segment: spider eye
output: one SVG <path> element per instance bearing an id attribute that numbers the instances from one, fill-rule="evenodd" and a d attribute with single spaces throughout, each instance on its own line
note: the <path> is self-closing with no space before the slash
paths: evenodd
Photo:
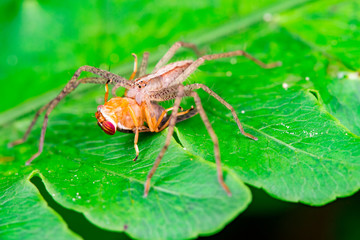
<path id="1" fill-rule="evenodd" d="M 114 135 L 116 131 L 116 129 L 114 125 L 109 121 L 103 121 L 102 123 L 98 122 L 98 124 L 106 134 L 110 135 Z"/>

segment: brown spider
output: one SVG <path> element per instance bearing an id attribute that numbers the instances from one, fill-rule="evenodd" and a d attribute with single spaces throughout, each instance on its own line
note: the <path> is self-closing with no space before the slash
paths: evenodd
<path id="1" fill-rule="evenodd" d="M 148 174 L 145 184 L 144 196 L 148 196 L 150 181 L 170 143 L 176 122 L 185 120 L 199 113 L 214 144 L 214 151 L 217 169 L 218 181 L 228 195 L 232 194 L 224 181 L 221 166 L 218 140 L 205 112 L 198 95 L 194 90 L 201 88 L 216 99 L 230 110 L 242 134 L 254 140 L 258 139 L 245 131 L 242 126 L 233 107 L 204 84 L 197 83 L 184 86 L 182 83 L 206 60 L 211 60 L 235 56 L 244 56 L 264 68 L 271 68 L 282 65 L 280 62 L 266 64 L 241 50 L 231 52 L 201 56 L 195 61 L 189 60 L 179 61 L 167 64 L 180 47 L 190 48 L 199 56 L 199 51 L 196 45 L 183 42 L 176 42 L 159 61 L 151 74 L 145 75 L 149 54 L 144 53 L 139 72 L 139 77 L 132 81 L 135 77 L 137 72 L 137 56 L 133 54 L 135 58 L 134 70 L 129 80 L 115 74 L 90 66 L 81 66 L 57 97 L 38 110 L 33 120 L 22 138 L 9 144 L 13 146 L 25 142 L 35 123 L 41 113 L 46 111 L 40 137 L 38 152 L 33 155 L 26 163 L 27 166 L 42 153 L 49 115 L 59 101 L 72 91 L 81 83 L 89 83 L 106 84 L 105 104 L 99 106 L 95 115 L 99 125 L 105 133 L 112 135 L 117 131 L 131 133 L 135 133 L 134 146 L 136 152 L 135 161 L 140 153 L 137 145 L 139 132 L 159 132 L 168 127 L 168 133 L 164 144 L 152 168 Z M 192 108 L 185 111 L 178 112 L 182 98 L 187 96 L 193 97 L 196 105 L 196 109 Z M 157 103 L 165 100 L 175 99 L 174 107 L 165 109 Z M 90 72 L 101 77 L 97 77 L 78 79 L 82 71 Z M 116 97 L 115 90 L 119 87 L 126 88 L 125 97 Z M 115 84 L 112 90 L 114 97 L 108 100 L 108 83 Z M 171 116 L 166 116 L 168 111 L 172 111 Z"/>

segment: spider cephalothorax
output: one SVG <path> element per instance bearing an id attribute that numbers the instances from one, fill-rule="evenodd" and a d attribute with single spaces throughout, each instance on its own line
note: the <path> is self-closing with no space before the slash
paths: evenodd
<path id="1" fill-rule="evenodd" d="M 133 54 L 135 58 L 134 71 L 128 80 L 113 73 L 89 66 L 83 66 L 79 68 L 58 96 L 38 111 L 23 138 L 13 142 L 11 146 L 25 142 L 40 113 L 46 111 L 39 144 L 39 150 L 26 162 L 27 166 L 42 153 L 49 114 L 62 98 L 71 92 L 81 83 L 89 83 L 106 84 L 105 104 L 99 106 L 95 115 L 99 125 L 106 134 L 113 135 L 117 131 L 135 134 L 134 143 L 136 154 L 134 161 L 139 155 L 138 143 L 139 132 L 158 132 L 168 127 L 168 131 L 166 141 L 146 179 L 145 185 L 144 196 L 148 194 L 150 186 L 150 181 L 158 166 L 170 142 L 176 122 L 185 120 L 199 113 L 214 143 L 214 149 L 219 183 L 229 196 L 231 193 L 223 179 L 221 167 L 218 139 L 205 113 L 198 95 L 194 90 L 202 89 L 220 102 L 231 111 L 239 129 L 242 134 L 252 139 L 257 140 L 254 136 L 244 131 L 235 111 L 231 105 L 205 85 L 196 83 L 184 86 L 182 83 L 202 64 L 207 60 L 238 56 L 244 56 L 264 68 L 271 68 L 281 65 L 279 62 L 268 64 L 263 63 L 242 50 L 202 56 L 194 61 L 190 60 L 180 61 L 168 64 L 169 61 L 180 47 L 192 48 L 199 56 L 198 48 L 193 44 L 181 42 L 176 42 L 160 60 L 156 65 L 152 73 L 146 74 L 147 63 L 149 54 L 145 52 L 139 72 L 139 77 L 133 80 L 137 74 L 137 56 Z M 193 97 L 197 108 L 184 111 L 178 112 L 182 97 Z M 112 91 L 113 95 L 118 87 L 122 87 L 126 89 L 124 97 L 115 97 L 108 100 L 108 83 L 115 84 Z M 165 100 L 175 99 L 174 107 L 165 109 L 157 103 Z M 86 78 L 77 80 L 83 70 L 100 76 L 100 78 Z M 167 116 L 168 111 L 172 111 L 171 116 Z"/>

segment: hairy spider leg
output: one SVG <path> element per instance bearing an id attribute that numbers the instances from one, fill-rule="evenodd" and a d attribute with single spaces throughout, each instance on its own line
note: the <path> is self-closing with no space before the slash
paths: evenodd
<path id="1" fill-rule="evenodd" d="M 153 72 L 155 72 L 168 63 L 169 61 L 174 55 L 178 50 L 181 47 L 183 47 L 191 49 L 196 53 L 197 57 L 201 57 L 201 53 L 195 44 L 178 41 L 173 44 L 166 53 L 158 62 L 153 70 Z"/>
<path id="2" fill-rule="evenodd" d="M 25 165 L 30 165 L 33 160 L 35 159 L 42 153 L 43 149 L 48 120 L 51 112 L 56 106 L 64 97 L 75 89 L 80 83 L 80 81 L 74 82 L 70 81 L 64 88 L 57 97 L 50 102 L 45 109 L 41 109 L 42 111 L 46 110 L 40 136 L 38 152 L 37 152 L 27 161 L 26 161 Z M 106 80 L 108 79 L 104 79 L 98 78 L 98 80 Z M 84 83 L 89 83 L 85 81 L 83 81 L 81 82 Z M 34 125 L 30 125 L 31 129 Z M 101 82 L 102 84 L 105 82 Z M 93 83 L 93 81 L 90 82 Z"/>
<path id="3" fill-rule="evenodd" d="M 172 115 L 171 113 L 170 121 L 166 138 L 165 143 L 162 148 L 153 165 L 153 166 L 147 176 L 147 178 L 144 187 L 144 197 L 147 197 L 150 187 L 150 181 L 161 161 L 170 143 L 172 135 L 173 135 L 174 127 L 176 122 L 178 111 L 180 104 L 182 98 L 184 94 L 184 88 L 183 84 L 178 86 L 178 91 L 173 108 Z"/>
<path id="4" fill-rule="evenodd" d="M 227 185 L 225 183 L 223 178 L 223 174 L 221 166 L 220 153 L 219 144 L 217 136 L 214 131 L 202 106 L 200 98 L 196 92 L 191 92 L 191 95 L 194 99 L 197 108 L 202 119 L 211 138 L 213 142 L 214 146 L 214 152 L 217 170 L 218 181 L 222 187 L 227 193 L 230 197 L 231 196 L 231 192 Z"/>
<path id="5" fill-rule="evenodd" d="M 147 65 L 148 65 L 149 52 L 144 52 L 143 55 L 142 60 L 138 74 L 138 76 L 142 76 L 146 74 Z"/>
<path id="6" fill-rule="evenodd" d="M 38 118 L 42 112 L 46 110 L 51 103 L 53 101 L 50 101 L 50 102 L 40 108 L 36 113 L 31 123 L 27 129 L 23 137 L 8 144 L 9 147 L 12 147 L 23 143 L 27 140 L 28 136 L 30 133 Z"/>
<path id="7" fill-rule="evenodd" d="M 33 155 L 26 163 L 27 166 L 42 153 L 47 125 L 49 116 L 51 112 L 62 99 L 71 92 L 81 83 L 96 83 L 105 84 L 109 80 L 114 83 L 121 83 L 122 87 L 129 88 L 133 87 L 133 83 L 129 81 L 122 77 L 107 71 L 99 69 L 95 67 L 89 66 L 82 66 L 76 71 L 71 79 L 65 86 L 62 91 L 58 95 L 58 96 L 51 101 L 45 108 L 39 109 L 43 111 L 46 110 L 40 136 L 38 152 Z M 102 77 L 103 78 L 88 78 L 87 80 L 77 81 L 82 71 L 93 73 Z M 31 124 L 29 128 L 34 127 Z M 37 119 L 37 116 L 34 117 Z"/>
<path id="8" fill-rule="evenodd" d="M 222 58 L 226 58 L 236 56 L 243 56 L 247 58 L 255 63 L 261 67 L 265 69 L 275 68 L 276 67 L 281 66 L 282 62 L 275 62 L 267 64 L 257 59 L 246 52 L 242 50 L 237 50 L 239 51 L 235 51 L 217 54 L 207 55 L 203 56 L 199 58 L 195 61 L 187 68 L 174 80 L 174 84 L 179 84 L 183 82 L 201 65 L 206 61 L 209 60 L 213 60 Z"/>
<path id="9" fill-rule="evenodd" d="M 9 147 L 12 147 L 23 143 L 27 140 L 28 136 L 29 135 L 39 116 L 40 116 L 42 112 L 46 110 L 51 103 L 53 101 L 50 101 L 50 102 L 40 108 L 36 113 L 31 123 L 27 129 L 27 130 L 22 138 L 14 141 L 8 144 Z M 101 81 L 107 81 L 106 79 L 102 79 L 102 80 L 97 77 L 92 77 L 90 78 L 86 78 L 79 80 L 83 83 L 101 83 Z"/>
<path id="10" fill-rule="evenodd" d="M 258 140 L 258 138 L 250 134 L 245 132 L 239 119 L 234 108 L 227 102 L 213 91 L 210 88 L 203 84 L 199 84 L 195 83 L 197 84 L 192 84 L 185 86 L 185 96 L 189 96 L 192 94 L 193 90 L 200 89 L 200 88 L 213 97 L 230 110 L 232 114 L 234 119 L 236 122 L 241 133 L 245 136 L 250 138 L 254 140 Z"/>

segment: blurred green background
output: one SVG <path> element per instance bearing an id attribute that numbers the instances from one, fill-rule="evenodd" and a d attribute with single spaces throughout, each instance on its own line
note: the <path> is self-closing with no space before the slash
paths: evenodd
<path id="1" fill-rule="evenodd" d="M 262 8 L 270 7 L 279 1 L 268 0 L 258 1 L 255 5 L 238 1 L 194 1 L 190 0 L 174 1 L 104 1 L 97 0 L 89 1 L 73 1 L 69 0 L 61 1 L 31 0 L 18 1 L 10 0 L 4 0 L 0 2 L 1 26 L 1 40 L 0 77 L 2 85 L 1 90 L 2 101 L 0 111 L 9 109 L 33 97 L 65 84 L 77 68 L 83 65 L 88 65 L 111 69 L 119 65 L 128 64 L 130 70 L 133 59 L 131 52 L 140 54 L 144 51 L 155 52 L 163 52 L 176 41 L 183 40 L 192 40 L 197 43 L 208 43 L 218 37 L 208 33 L 216 29 L 221 32 L 224 24 L 247 15 Z M 160 56 L 151 56 L 153 61 Z"/>
<path id="2" fill-rule="evenodd" d="M 213 41 L 226 38 L 230 34 L 244 32 L 254 24 L 283 13 L 288 16 L 295 16 L 298 9 L 304 8 L 313 2 L 304 0 L 286 1 L 263 0 L 259 1 L 195 1 L 191 0 L 173 1 L 103 1 L 99 0 L 87 1 L 65 1 L 26 0 L 22 1 L 2 0 L 0 4 L 0 80 L 1 84 L 0 91 L 1 100 L 0 112 L 10 111 L 21 104 L 27 108 L 16 108 L 19 117 L 39 106 L 27 106 L 25 102 L 40 98 L 41 103 L 53 95 L 52 90 L 58 91 L 71 77 L 75 70 L 82 65 L 90 65 L 113 71 L 125 77 L 131 73 L 133 59 L 131 52 L 140 54 L 145 51 L 156 54 L 150 55 L 150 65 L 154 63 L 167 49 L 173 43 L 180 40 L 188 41 L 199 44 L 201 48 L 208 49 Z M 252 189 L 254 196 L 252 206 L 214 238 L 223 239 L 233 234 L 241 237 L 244 233 L 267 238 L 286 239 L 359 239 L 360 233 L 357 227 L 360 223 L 359 194 L 347 199 L 340 200 L 321 208 L 306 207 L 299 204 L 290 204 L 275 200 L 262 192 Z M 319 45 L 326 48 L 328 44 L 326 39 L 315 39 Z M 250 44 L 245 37 L 238 45 L 245 48 Z M 70 226 L 75 230 L 82 228 L 74 223 Z M 342 53 L 355 55 L 360 52 L 355 48 L 352 53 Z M 354 8 L 359 10 L 359 4 L 353 4 Z M 108 234 L 99 229 L 99 235 Z M 353 28 L 350 24 L 343 28 Z M 273 16 L 265 14 L 272 11 Z M 310 31 L 306 27 L 301 31 Z M 316 13 L 312 20 L 316 21 Z M 73 216 L 71 212 L 66 214 Z"/>

